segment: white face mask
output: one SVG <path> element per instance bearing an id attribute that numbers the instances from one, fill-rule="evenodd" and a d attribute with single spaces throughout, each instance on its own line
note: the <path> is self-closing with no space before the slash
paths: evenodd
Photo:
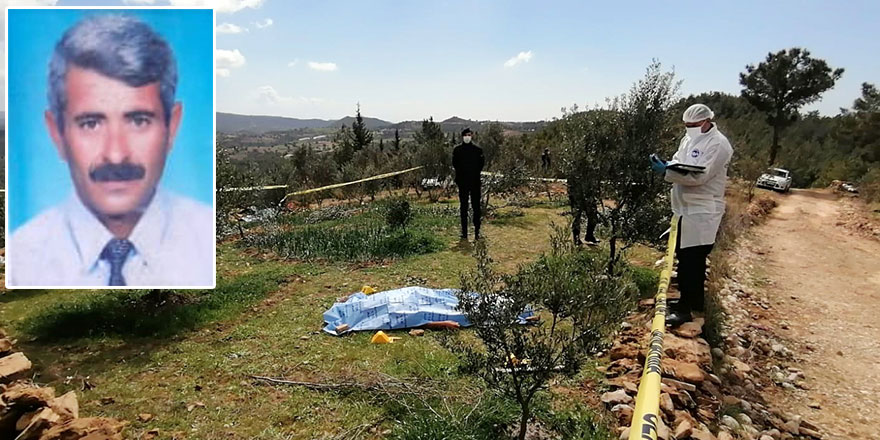
<path id="1" fill-rule="evenodd" d="M 703 127 L 699 126 L 697 127 L 686 127 L 685 126 L 687 135 L 692 139 L 694 139 L 702 135 L 702 128 Z"/>
<path id="2" fill-rule="evenodd" d="M 462 139 L 465 144 L 470 143 L 472 138 L 471 136 L 462 136 L 464 137 Z"/>

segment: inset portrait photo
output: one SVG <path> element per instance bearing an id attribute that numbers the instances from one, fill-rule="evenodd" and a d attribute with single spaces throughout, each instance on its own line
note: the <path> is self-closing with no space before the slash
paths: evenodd
<path id="1" fill-rule="evenodd" d="M 9 9 L 7 17 L 7 147 L 6 286 L 10 288 L 211 288 L 215 286 L 214 138 L 214 12 L 208 9 Z"/>

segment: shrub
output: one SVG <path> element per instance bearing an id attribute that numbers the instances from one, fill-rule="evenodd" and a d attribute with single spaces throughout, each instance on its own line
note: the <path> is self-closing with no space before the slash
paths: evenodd
<path id="1" fill-rule="evenodd" d="M 631 277 L 638 289 L 641 298 L 649 298 L 654 296 L 657 291 L 659 280 L 659 273 L 655 270 L 647 267 L 631 266 L 630 271 Z"/>
<path id="2" fill-rule="evenodd" d="M 393 229 L 402 229 L 405 231 L 413 216 L 412 210 L 409 202 L 404 198 L 401 197 L 390 200 L 385 207 L 385 216 L 386 224 Z"/>
<path id="3" fill-rule="evenodd" d="M 466 341 L 449 342 L 450 348 L 462 357 L 466 370 L 476 372 L 491 388 L 516 401 L 521 407 L 519 439 L 524 439 L 534 397 L 555 374 L 576 375 L 585 357 L 604 347 L 606 335 L 615 328 L 628 311 L 636 292 L 634 284 L 624 277 L 607 275 L 608 257 L 601 253 L 575 250 L 568 242 L 567 234 L 558 228 L 552 239 L 551 254 L 541 256 L 534 264 L 521 267 L 514 275 L 502 275 L 494 271 L 485 246 L 477 246 L 477 269 L 462 277 L 462 287 L 459 294 L 460 308 L 473 325 L 474 334 L 483 343 L 477 347 Z M 543 320 L 527 327 L 518 323 L 518 317 L 527 307 L 534 307 Z M 626 274 L 625 270 L 616 270 L 617 274 Z"/>
<path id="4" fill-rule="evenodd" d="M 865 199 L 870 202 L 880 202 L 880 167 L 876 167 L 869 171 L 862 177 L 859 190 Z"/>

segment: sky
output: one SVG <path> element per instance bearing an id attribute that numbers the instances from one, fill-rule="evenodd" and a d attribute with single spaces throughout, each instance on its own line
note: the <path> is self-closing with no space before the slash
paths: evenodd
<path id="1" fill-rule="evenodd" d="M 217 7 L 217 111 L 305 118 L 334 119 L 353 114 L 359 102 L 363 115 L 394 121 L 457 116 L 470 119 L 515 121 L 544 120 L 561 116 L 561 107 L 601 105 L 608 98 L 626 92 L 655 58 L 677 74 L 683 95 L 714 91 L 740 94 L 739 74 L 747 65 L 761 62 L 769 52 L 799 46 L 845 72 L 834 88 L 824 94 L 821 101 L 804 108 L 833 116 L 859 96 L 861 82 L 880 83 L 880 1 L 742 1 L 713 4 L 701 1 L 592 1 L 564 0 L 544 2 L 510 0 L 476 1 L 366 0 L 351 1 L 249 0 L 57 0 L 0 0 L 0 5 L 50 3 L 62 6 L 136 4 L 210 6 Z"/>

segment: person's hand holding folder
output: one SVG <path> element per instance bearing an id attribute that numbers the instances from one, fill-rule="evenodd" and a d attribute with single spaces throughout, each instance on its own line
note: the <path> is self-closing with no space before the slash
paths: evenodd
<path id="1" fill-rule="evenodd" d="M 666 162 L 659 158 L 655 153 L 650 156 L 651 166 L 652 170 L 659 174 L 664 174 L 667 167 Z"/>
<path id="2" fill-rule="evenodd" d="M 702 173 L 706 170 L 704 166 L 686 164 L 673 160 L 666 162 L 659 158 L 655 153 L 650 156 L 652 170 L 662 175 L 667 169 L 678 172 L 683 174 L 687 174 L 691 172 L 696 173 Z"/>

